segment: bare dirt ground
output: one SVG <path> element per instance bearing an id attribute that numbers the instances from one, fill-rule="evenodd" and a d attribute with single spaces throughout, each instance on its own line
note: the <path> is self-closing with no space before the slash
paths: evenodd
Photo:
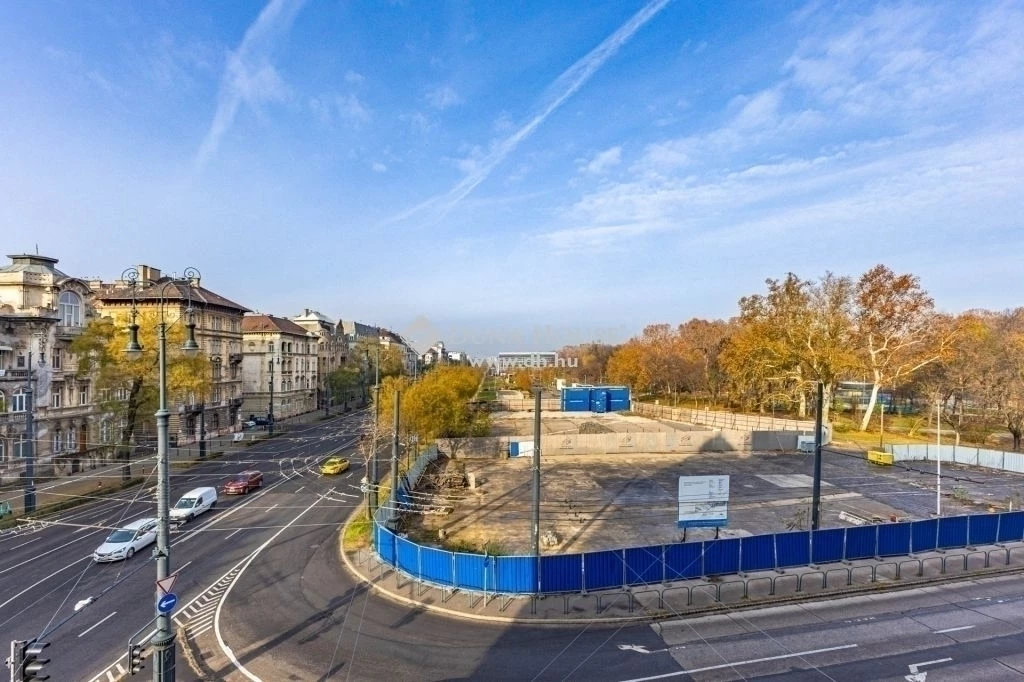
<path id="1" fill-rule="evenodd" d="M 542 553 L 564 553 L 678 542 L 685 538 L 677 527 L 679 476 L 726 474 L 730 476 L 729 524 L 717 531 L 722 538 L 809 528 L 814 455 L 795 453 L 705 453 L 689 455 L 659 454 L 542 456 L 540 520 L 541 535 L 554 534 L 558 544 L 542 547 Z M 411 515 L 408 532 L 418 541 L 441 545 L 439 531 L 444 533 L 448 548 L 527 555 L 532 549 L 532 458 L 525 458 L 448 460 L 446 466 L 453 480 L 474 480 L 475 486 L 438 489 L 419 515 Z M 882 467 L 867 463 L 858 452 L 827 452 L 823 456 L 821 528 L 929 517 L 936 507 L 935 476 L 926 463 L 912 463 L 912 467 Z M 1023 476 L 946 465 L 942 502 L 944 516 L 987 510 L 991 505 L 1002 503 L 1024 484 Z M 544 433 L 593 428 L 628 431 L 668 429 L 673 426 L 639 417 L 584 414 L 578 417 L 561 415 L 543 421 Z M 532 435 L 532 414 L 504 414 L 501 422 L 508 435 Z M 685 540 L 715 538 L 716 529 L 688 529 Z"/>

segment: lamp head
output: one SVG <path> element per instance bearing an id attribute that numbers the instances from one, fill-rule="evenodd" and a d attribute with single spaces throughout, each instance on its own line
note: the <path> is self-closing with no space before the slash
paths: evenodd
<path id="1" fill-rule="evenodd" d="M 125 349 L 125 353 L 129 360 L 136 360 L 141 356 L 143 349 L 138 340 L 139 325 L 134 323 L 129 327 L 130 333 L 130 339 Z"/>
<path id="2" fill-rule="evenodd" d="M 195 331 L 196 325 L 191 319 L 187 325 L 187 337 L 182 346 L 182 350 L 187 357 L 191 358 L 197 356 L 200 350 L 200 348 L 195 338 Z"/>

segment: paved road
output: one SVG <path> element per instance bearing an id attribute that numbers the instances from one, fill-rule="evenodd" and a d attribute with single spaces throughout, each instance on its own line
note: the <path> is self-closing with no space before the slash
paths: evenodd
<path id="1" fill-rule="evenodd" d="M 112 528 L 139 517 L 155 515 L 155 502 L 149 485 L 48 518 L 51 523 L 30 531 L 0 535 L 0 643 L 6 649 L 10 640 L 34 638 L 72 616 L 44 640 L 50 642 L 48 671 L 54 680 L 108 679 L 107 669 L 125 657 L 128 637 L 137 631 L 150 632 L 153 612 L 155 565 L 147 548 L 129 561 L 95 565 L 90 555 Z M 171 504 L 187 490 L 202 485 L 220 485 L 230 474 L 255 467 L 265 472 L 264 490 L 244 496 L 221 497 L 216 508 L 172 533 L 172 570 L 182 569 L 175 590 L 183 606 L 203 593 L 227 571 L 280 529 L 293 513 L 288 500 L 280 500 L 276 491 L 327 453 L 353 440 L 360 419 L 358 412 L 291 430 L 286 434 L 184 471 L 171 471 Z M 96 601 L 75 615 L 75 604 L 90 597 Z M 189 679 L 186 669 L 179 679 Z M 185 663 L 179 655 L 179 669 Z"/>

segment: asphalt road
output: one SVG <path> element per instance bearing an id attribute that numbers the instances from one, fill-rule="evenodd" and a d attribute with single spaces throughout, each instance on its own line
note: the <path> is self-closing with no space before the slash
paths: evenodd
<path id="1" fill-rule="evenodd" d="M 154 612 L 155 564 L 148 547 L 127 561 L 96 565 L 90 555 L 112 529 L 139 517 L 157 515 L 151 480 L 143 486 L 48 518 L 47 523 L 28 532 L 0 535 L 0 642 L 6 650 L 11 639 L 30 639 L 60 626 L 42 639 L 49 642 L 47 671 L 54 680 L 88 680 L 101 675 L 126 654 L 128 638 L 136 632 L 149 633 Z M 279 530 L 294 511 L 289 500 L 274 503 L 275 491 L 335 449 L 354 440 L 360 417 L 357 412 L 302 427 L 187 470 L 171 471 L 171 505 L 186 491 L 202 485 L 220 486 L 231 474 L 254 467 L 265 473 L 264 490 L 240 496 L 220 496 L 217 507 L 171 533 L 171 571 L 181 570 L 174 591 L 184 605 Z M 184 662 L 178 656 L 179 679 L 190 679 Z M 76 614 L 75 605 L 90 598 L 95 600 Z"/>

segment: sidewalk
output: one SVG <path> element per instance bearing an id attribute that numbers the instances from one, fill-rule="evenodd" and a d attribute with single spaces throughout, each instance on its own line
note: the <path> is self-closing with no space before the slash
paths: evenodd
<path id="1" fill-rule="evenodd" d="M 105 462 L 92 469 L 36 483 L 36 516 L 47 513 L 48 508 L 63 504 L 69 505 L 103 497 L 125 489 L 122 485 L 122 464 Z M 168 458 L 171 468 L 179 470 L 203 461 L 219 457 L 226 453 L 238 451 L 269 438 L 269 432 L 266 428 L 241 432 L 245 438 L 236 442 L 234 433 L 208 439 L 205 460 L 199 460 L 199 443 L 168 448 Z M 132 485 L 141 480 L 148 486 L 155 485 L 156 453 L 145 456 L 131 462 Z M 10 487 L 0 491 L 0 502 L 9 502 L 15 515 L 3 517 L 0 521 L 8 526 L 11 520 L 22 516 L 24 512 L 24 487 Z M 324 413 L 318 410 L 283 420 L 275 426 L 274 437 L 284 434 L 296 427 L 320 421 Z"/>
<path id="2" fill-rule="evenodd" d="M 345 566 L 354 577 L 380 595 L 398 603 L 451 617 L 509 623 L 577 624 L 581 622 L 625 622 L 710 613 L 799 602 L 824 596 L 847 596 L 918 587 L 951 580 L 966 580 L 1024 570 L 1024 545 L 990 545 L 968 549 L 921 553 L 910 557 L 892 557 L 726 576 L 579 593 L 532 596 L 511 596 L 459 590 L 419 583 L 382 562 L 367 548 L 346 551 L 344 543 L 345 530 L 363 509 L 357 509 L 342 528 L 340 555 Z"/>

